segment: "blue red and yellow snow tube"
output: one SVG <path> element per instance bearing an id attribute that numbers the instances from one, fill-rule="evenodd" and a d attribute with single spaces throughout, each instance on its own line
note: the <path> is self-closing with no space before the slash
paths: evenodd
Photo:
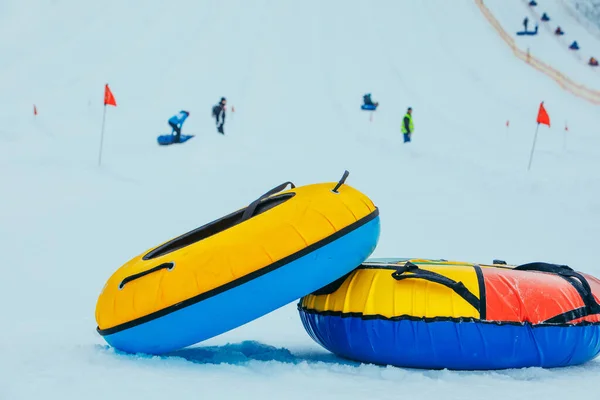
<path id="1" fill-rule="evenodd" d="M 559 367 L 580 364 L 595 358 L 600 351 L 600 281 L 592 276 L 577 272 L 567 266 L 544 263 L 532 263 L 513 267 L 500 262 L 488 265 L 440 260 L 411 259 L 369 260 L 346 276 L 301 299 L 298 308 L 305 329 L 314 340 L 330 351 L 345 358 L 369 363 L 431 369 L 445 368 L 470 370 L 533 367 Z"/>
<path id="2" fill-rule="evenodd" d="M 266 193 L 246 207 L 149 250 L 132 259 L 120 268 L 109 278 L 98 299 L 96 309 L 97 330 L 110 345 L 122 351 L 133 353 L 164 354 L 208 339 L 246 323 L 314 291 L 351 271 L 371 254 L 378 241 L 380 229 L 378 209 L 368 197 L 345 183 L 347 171 L 339 182 L 309 185 L 297 188 L 288 181 Z M 293 189 L 284 190 L 289 183 Z"/>

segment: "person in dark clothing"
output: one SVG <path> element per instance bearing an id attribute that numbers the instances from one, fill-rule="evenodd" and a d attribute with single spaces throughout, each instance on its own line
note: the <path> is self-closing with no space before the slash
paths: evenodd
<path id="1" fill-rule="evenodd" d="M 404 138 L 404 143 L 410 142 L 411 140 L 411 136 L 414 130 L 414 127 L 412 117 L 412 107 L 409 107 L 403 119 L 401 130 L 403 134 Z"/>
<path id="2" fill-rule="evenodd" d="M 213 116 L 216 120 L 217 131 L 222 134 L 224 135 L 224 130 L 223 128 L 225 120 L 226 101 L 226 97 L 222 97 L 219 103 L 213 107 Z"/>
<path id="3" fill-rule="evenodd" d="M 363 103 L 366 105 L 373 105 L 372 99 L 371 98 L 371 94 L 365 94 L 363 97 Z"/>
<path id="4" fill-rule="evenodd" d="M 524 21 L 523 19 L 524 31 L 527 32 L 528 26 L 528 17 L 525 17 Z"/>
<path id="5" fill-rule="evenodd" d="M 378 102 L 373 102 L 372 98 L 371 97 L 371 93 L 370 93 L 363 95 L 363 101 L 364 105 L 369 105 L 377 107 L 378 106 Z"/>

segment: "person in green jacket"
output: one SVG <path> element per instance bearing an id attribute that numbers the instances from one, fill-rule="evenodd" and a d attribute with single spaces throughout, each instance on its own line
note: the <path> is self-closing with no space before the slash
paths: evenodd
<path id="1" fill-rule="evenodd" d="M 412 107 L 409 107 L 403 119 L 402 128 L 402 132 L 404 136 L 404 143 L 410 142 L 411 140 L 411 136 L 414 130 L 414 128 L 412 116 Z"/>

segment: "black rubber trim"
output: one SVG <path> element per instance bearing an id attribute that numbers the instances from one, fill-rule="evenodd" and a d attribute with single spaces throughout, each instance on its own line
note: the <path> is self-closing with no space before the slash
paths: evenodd
<path id="1" fill-rule="evenodd" d="M 562 323 L 548 323 L 544 322 L 537 324 L 533 324 L 529 322 L 501 321 L 493 321 L 485 320 L 469 317 L 419 317 L 407 315 L 403 315 L 391 317 L 387 317 L 379 314 L 371 314 L 367 315 L 357 312 L 319 311 L 302 307 L 300 301 L 297 306 L 298 311 L 308 314 L 314 314 L 325 317 L 329 316 L 345 318 L 358 318 L 364 320 L 409 321 L 422 321 L 428 323 L 443 322 L 466 323 L 481 323 L 499 325 L 511 325 L 516 326 L 529 325 L 533 327 L 547 327 L 551 326 L 556 327 L 591 326 L 600 325 L 600 322 L 589 322 L 585 321 L 576 324 Z"/>
<path id="2" fill-rule="evenodd" d="M 356 269 L 376 269 L 391 270 L 396 271 L 400 265 L 396 264 L 391 264 L 383 263 L 379 264 L 368 262 L 370 263 L 362 264 Z"/>
<path id="3" fill-rule="evenodd" d="M 477 265 L 473 265 L 477 276 L 479 288 L 479 292 L 480 308 L 479 310 L 480 314 L 480 319 L 485 320 L 487 317 L 487 303 L 486 290 L 485 281 L 482 270 L 481 266 Z"/>
<path id="4" fill-rule="evenodd" d="M 372 213 L 344 228 L 330 236 L 274 263 L 244 276 L 238 279 L 186 300 L 134 320 L 106 329 L 101 329 L 97 326 L 97 332 L 103 336 L 110 335 L 140 325 L 202 301 L 234 288 L 273 271 L 314 251 L 350 233 L 375 219 L 379 216 L 379 210 L 377 207 Z"/>
<path id="5" fill-rule="evenodd" d="M 559 314 L 553 317 L 548 319 L 543 322 L 550 324 L 563 323 L 567 323 L 571 321 L 585 317 L 589 315 L 588 311 L 586 306 L 585 306 L 563 313 Z"/>
<path id="6" fill-rule="evenodd" d="M 480 299 L 476 297 L 473 293 L 471 293 L 461 281 L 455 281 L 443 275 L 427 270 L 420 269 L 417 265 L 410 262 L 408 262 L 403 266 L 398 268 L 391 276 L 398 281 L 408 279 L 421 279 L 440 284 L 451 289 L 466 301 L 480 313 L 481 305 Z M 411 274 L 404 274 L 407 272 L 411 272 Z"/>
<path id="7" fill-rule="evenodd" d="M 119 285 L 119 289 L 122 289 L 127 283 L 152 273 L 163 269 L 172 270 L 175 264 L 172 262 L 167 262 L 169 263 L 164 263 L 145 271 L 129 276 L 123 279 Z"/>

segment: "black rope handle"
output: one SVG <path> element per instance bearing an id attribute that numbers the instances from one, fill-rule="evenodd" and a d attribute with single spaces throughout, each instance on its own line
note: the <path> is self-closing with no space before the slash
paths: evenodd
<path id="1" fill-rule="evenodd" d="M 581 297 L 585 308 L 578 311 L 572 311 L 558 315 L 546 321 L 552 323 L 564 319 L 568 319 L 570 315 L 572 319 L 580 318 L 592 314 L 600 313 L 600 306 L 594 297 L 593 292 L 586 278 L 581 274 L 575 271 L 567 265 L 563 265 L 540 262 L 533 262 L 515 267 L 514 270 L 527 271 L 533 271 L 551 273 L 561 276 L 571 284 L 578 292 Z"/>
<path id="2" fill-rule="evenodd" d="M 172 262 L 167 262 L 169 263 L 164 263 L 145 271 L 129 276 L 123 279 L 119 285 L 119 289 L 123 289 L 124 286 L 128 283 L 134 280 L 135 280 L 152 273 L 163 269 L 171 270 L 174 268 L 175 264 Z"/>
<path id="3" fill-rule="evenodd" d="M 270 190 L 251 203 L 246 209 L 243 214 L 241 222 L 245 221 L 253 216 L 255 212 L 257 207 L 263 199 L 264 199 L 285 189 L 289 183 L 293 190 L 296 186 L 291 182 L 288 181 Z"/>
<path id="4" fill-rule="evenodd" d="M 567 271 L 574 271 L 573 269 L 566 265 L 553 264 L 549 263 L 541 262 L 534 262 L 531 263 L 520 265 L 514 268 L 514 270 L 532 271 L 547 272 L 551 273 L 560 274 Z"/>
<path id="5" fill-rule="evenodd" d="M 571 268 L 565 265 L 561 265 L 539 262 L 524 264 L 514 268 L 514 270 L 529 271 L 534 271 L 552 273 L 559 275 L 566 278 L 576 278 L 581 284 L 587 297 L 594 303 L 596 302 L 592 294 L 592 291 L 588 281 L 583 275 L 575 271 Z"/>
<path id="6" fill-rule="evenodd" d="M 443 275 L 427 270 L 419 269 L 418 266 L 408 261 L 404 266 L 400 267 L 394 272 L 392 273 L 392 277 L 398 281 L 408 279 L 421 279 L 440 284 L 451 289 L 460 296 L 478 311 L 481 312 L 481 301 L 474 294 L 470 292 L 462 282 L 453 280 Z M 411 272 L 411 274 L 405 275 L 406 272 Z"/>
<path id="7" fill-rule="evenodd" d="M 332 191 L 335 193 L 338 193 L 338 189 L 344 184 L 346 180 L 349 175 L 349 171 L 345 170 L 345 171 L 342 177 L 338 183 L 336 185 Z"/>

